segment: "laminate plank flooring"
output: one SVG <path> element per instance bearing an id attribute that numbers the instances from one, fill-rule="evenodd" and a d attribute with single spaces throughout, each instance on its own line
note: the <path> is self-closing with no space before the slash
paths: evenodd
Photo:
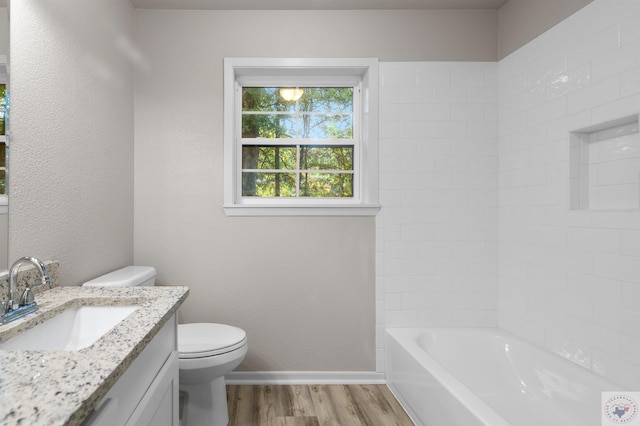
<path id="1" fill-rule="evenodd" d="M 385 385 L 227 385 L 227 392 L 229 419 L 229 426 L 413 426 L 414 424 L 390 391 Z"/>

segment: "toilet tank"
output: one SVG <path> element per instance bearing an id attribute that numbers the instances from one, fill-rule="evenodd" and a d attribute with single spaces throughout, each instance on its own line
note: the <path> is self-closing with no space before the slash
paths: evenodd
<path id="1" fill-rule="evenodd" d="M 155 280 L 156 272 L 155 268 L 147 266 L 127 266 L 127 267 L 111 272 L 93 279 L 83 284 L 83 286 L 90 287 L 115 287 L 138 286 L 155 286 Z"/>

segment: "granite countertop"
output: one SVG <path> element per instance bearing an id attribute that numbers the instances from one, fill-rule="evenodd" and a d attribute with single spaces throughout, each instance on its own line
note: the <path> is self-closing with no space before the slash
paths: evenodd
<path id="1" fill-rule="evenodd" d="M 151 287 L 121 287 L 113 288 L 57 287 L 37 295 L 38 311 L 14 322 L 0 326 L 0 343 L 54 316 L 68 307 L 83 305 L 139 305 L 139 308 L 108 332 L 91 346 L 84 349 L 73 351 L 0 351 L 0 424 L 41 425 L 72 425 L 81 424 L 110 389 L 187 297 L 188 287 L 155 286 Z"/>

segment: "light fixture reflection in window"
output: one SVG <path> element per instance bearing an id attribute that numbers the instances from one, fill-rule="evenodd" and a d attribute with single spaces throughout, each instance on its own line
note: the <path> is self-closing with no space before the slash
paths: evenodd
<path id="1" fill-rule="evenodd" d="M 296 101 L 303 95 L 304 91 L 303 89 L 299 88 L 281 88 L 279 92 L 281 97 L 287 102 Z"/>

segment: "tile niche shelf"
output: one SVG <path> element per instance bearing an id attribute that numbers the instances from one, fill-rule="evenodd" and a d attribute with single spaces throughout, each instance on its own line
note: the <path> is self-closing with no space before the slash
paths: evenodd
<path id="1" fill-rule="evenodd" d="M 605 210 L 640 210 L 640 138 L 638 114 L 620 119 L 600 124 L 571 132 L 570 137 L 570 209 Z"/>

